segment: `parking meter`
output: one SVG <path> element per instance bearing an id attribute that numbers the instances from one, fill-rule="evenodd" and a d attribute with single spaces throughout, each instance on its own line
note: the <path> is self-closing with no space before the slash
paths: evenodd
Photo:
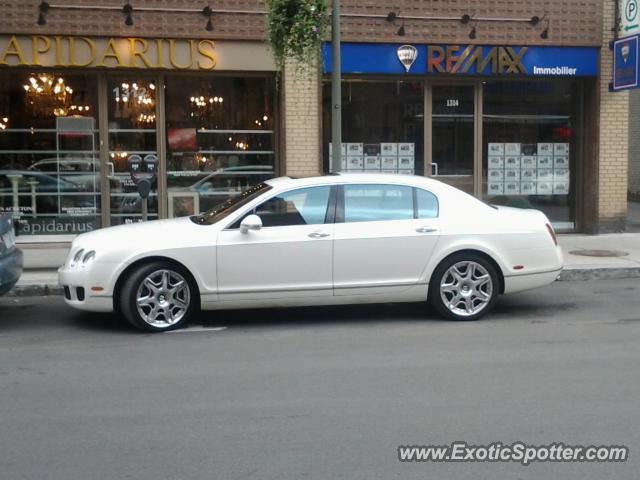
<path id="1" fill-rule="evenodd" d="M 147 222 L 148 214 L 148 197 L 155 183 L 157 177 L 158 159 L 156 155 L 148 154 L 143 158 L 139 155 L 135 154 L 128 157 L 128 165 L 130 174 L 133 182 L 136 186 L 142 202 L 142 220 Z"/>

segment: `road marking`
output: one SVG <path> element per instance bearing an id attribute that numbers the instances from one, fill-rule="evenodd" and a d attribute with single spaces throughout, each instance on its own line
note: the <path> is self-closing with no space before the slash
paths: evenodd
<path id="1" fill-rule="evenodd" d="M 174 330 L 168 331 L 163 333 L 184 333 L 205 332 L 215 332 L 222 331 L 227 329 L 227 327 L 204 327 L 194 328 L 190 327 L 190 328 Z"/>

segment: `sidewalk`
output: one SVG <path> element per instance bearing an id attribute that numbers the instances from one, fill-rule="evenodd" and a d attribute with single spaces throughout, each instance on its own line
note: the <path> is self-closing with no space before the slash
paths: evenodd
<path id="1" fill-rule="evenodd" d="M 590 235 L 571 234 L 557 235 L 564 254 L 565 268 L 559 280 L 589 280 L 611 278 L 640 278 L 640 233 L 624 233 L 622 234 Z"/>
<path id="2" fill-rule="evenodd" d="M 640 278 L 640 233 L 625 233 L 593 236 L 589 235 L 571 234 L 558 235 L 558 239 L 564 253 L 565 268 L 560 277 L 560 281 L 579 281 L 616 278 Z M 59 295 L 63 293 L 57 282 L 57 274 L 55 269 L 30 269 L 26 268 L 18 284 L 8 295 L 13 296 L 28 296 Z"/>

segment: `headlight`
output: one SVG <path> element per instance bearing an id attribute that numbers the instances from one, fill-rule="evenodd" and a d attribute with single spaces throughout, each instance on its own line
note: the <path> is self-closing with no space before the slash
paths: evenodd
<path id="1" fill-rule="evenodd" d="M 89 262 L 95 258 L 96 254 L 97 253 L 93 250 L 91 250 L 84 254 L 84 256 L 82 260 L 82 263 L 85 264 Z"/>

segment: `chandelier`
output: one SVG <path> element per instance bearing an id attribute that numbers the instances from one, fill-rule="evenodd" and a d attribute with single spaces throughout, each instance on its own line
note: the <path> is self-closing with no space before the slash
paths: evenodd
<path id="1" fill-rule="evenodd" d="M 122 82 L 121 85 L 113 89 L 115 97 L 115 117 L 118 118 L 128 119 L 138 126 L 148 125 L 155 123 L 155 90 L 156 88 L 154 83 L 144 84 Z"/>
<path id="2" fill-rule="evenodd" d="M 74 90 L 70 87 L 66 85 L 64 78 L 44 73 L 46 74 L 33 75 L 29 77 L 28 82 L 22 86 L 26 93 L 25 101 L 33 116 L 43 118 L 47 118 L 52 115 L 59 117 L 70 115 L 82 115 L 90 110 L 90 106 L 72 104 L 72 97 Z"/>
<path id="3" fill-rule="evenodd" d="M 0 119 L 0 131 L 6 129 L 8 124 L 9 118 L 7 117 L 3 117 L 1 118 Z"/>
<path id="4" fill-rule="evenodd" d="M 204 119 L 212 115 L 223 106 L 224 99 L 222 96 L 192 96 L 189 98 L 191 109 L 191 117 L 199 119 Z"/>

